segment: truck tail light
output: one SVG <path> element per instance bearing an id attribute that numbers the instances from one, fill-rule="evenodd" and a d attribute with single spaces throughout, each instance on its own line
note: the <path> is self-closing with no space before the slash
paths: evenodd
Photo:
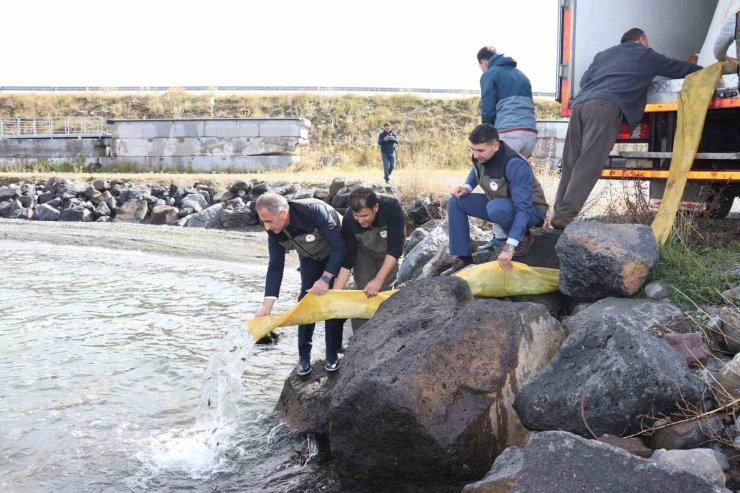
<path id="1" fill-rule="evenodd" d="M 617 138 L 619 140 L 646 140 L 649 136 L 649 127 L 648 123 L 641 123 L 636 126 L 634 130 L 630 128 L 628 124 L 622 122 Z"/>

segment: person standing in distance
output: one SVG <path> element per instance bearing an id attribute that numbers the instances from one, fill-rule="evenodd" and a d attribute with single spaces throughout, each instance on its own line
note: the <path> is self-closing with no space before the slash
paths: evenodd
<path id="1" fill-rule="evenodd" d="M 377 142 L 380 148 L 383 165 L 384 175 L 384 179 L 386 183 L 389 183 L 391 174 L 394 169 L 396 161 L 396 148 L 399 141 L 397 133 L 391 127 L 390 123 L 385 123 L 378 137 Z"/>

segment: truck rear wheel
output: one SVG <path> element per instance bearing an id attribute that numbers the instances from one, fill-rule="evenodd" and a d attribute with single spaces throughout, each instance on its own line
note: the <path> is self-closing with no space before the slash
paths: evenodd
<path id="1" fill-rule="evenodd" d="M 736 194 L 734 187 L 726 187 L 711 196 L 707 202 L 707 206 L 709 217 L 715 219 L 722 219 L 727 217 L 731 210 Z"/>

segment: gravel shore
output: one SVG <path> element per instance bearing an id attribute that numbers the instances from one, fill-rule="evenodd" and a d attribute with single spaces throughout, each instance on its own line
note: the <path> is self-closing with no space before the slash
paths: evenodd
<path id="1" fill-rule="evenodd" d="M 155 254 L 196 258 L 205 258 L 235 262 L 267 265 L 268 258 L 266 234 L 261 230 L 243 231 L 175 227 L 142 224 L 79 222 L 49 222 L 0 219 L 0 239 L 18 241 L 37 241 L 62 245 L 86 246 L 104 248 L 115 250 L 132 250 Z M 297 264 L 296 255 L 288 255 L 286 261 Z"/>

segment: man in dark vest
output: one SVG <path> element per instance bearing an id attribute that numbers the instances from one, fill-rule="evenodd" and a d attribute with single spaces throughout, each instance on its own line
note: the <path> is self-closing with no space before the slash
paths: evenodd
<path id="1" fill-rule="evenodd" d="M 358 188 L 349 195 L 349 206 L 343 220 L 341 229 L 347 250 L 343 265 L 335 282 L 335 289 L 343 289 L 349 277 L 351 271 L 354 277 L 355 288 L 363 290 L 368 297 L 376 296 L 378 292 L 391 289 L 398 271 L 398 260 L 401 256 L 405 238 L 403 210 L 397 198 L 385 195 L 377 195 L 370 188 Z M 352 323 L 355 330 L 365 321 L 360 319 L 354 319 Z"/>
<path id="2" fill-rule="evenodd" d="M 322 201 L 315 199 L 288 201 L 281 195 L 268 191 L 257 199 L 256 210 L 268 235 L 269 262 L 266 279 L 264 300 L 255 317 L 269 315 L 279 294 L 283 273 L 286 252 L 296 250 L 299 256 L 301 281 L 300 301 L 308 292 L 321 296 L 332 286 L 346 252 L 340 229 L 341 219 L 334 209 Z M 331 373 L 340 367 L 336 348 L 341 347 L 343 320 L 326 320 L 325 325 L 326 357 L 325 369 Z M 296 368 L 297 374 L 302 376 L 311 373 L 310 355 L 315 324 L 298 326 L 299 363 Z"/>
<path id="3" fill-rule="evenodd" d="M 456 258 L 451 268 L 442 274 L 449 275 L 473 263 L 468 215 L 492 222 L 495 237 L 504 245 L 498 259 L 503 270 L 509 272 L 512 268 L 512 258 L 527 255 L 533 241 L 528 228 L 543 224 L 548 208 L 542 188 L 525 159 L 499 139 L 495 126 L 486 123 L 476 127 L 469 136 L 473 165 L 464 185 L 454 187 L 448 205 L 449 252 Z M 485 193 L 471 193 L 479 185 Z"/>

